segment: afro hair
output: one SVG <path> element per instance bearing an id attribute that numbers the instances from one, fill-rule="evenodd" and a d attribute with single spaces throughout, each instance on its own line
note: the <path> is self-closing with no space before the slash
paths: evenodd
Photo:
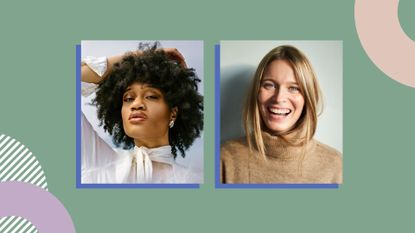
<path id="1" fill-rule="evenodd" d="M 185 157 L 185 152 L 200 135 L 201 130 L 203 130 L 203 97 L 198 92 L 198 84 L 200 80 L 196 75 L 194 69 L 184 67 L 174 58 L 159 48 L 159 43 L 151 44 L 139 44 L 139 52 L 125 54 L 121 61 L 115 64 L 110 74 L 99 83 L 93 104 L 97 105 L 97 114 L 101 125 L 113 138 L 114 145 L 128 149 L 134 148 L 134 140 L 125 134 L 123 127 L 121 112 L 123 101 L 123 95 L 127 88 L 134 83 L 146 84 L 161 91 L 163 94 L 166 102 L 170 109 L 177 107 L 177 118 L 175 122 L 174 127 L 169 129 L 169 142 L 172 149 L 172 154 L 176 157 L 179 150 L 182 157 Z"/>

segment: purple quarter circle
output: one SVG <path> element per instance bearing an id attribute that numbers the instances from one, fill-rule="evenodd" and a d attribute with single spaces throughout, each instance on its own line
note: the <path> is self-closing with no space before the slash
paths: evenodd
<path id="1" fill-rule="evenodd" d="M 34 185 L 22 182 L 0 182 L 0 218 L 7 216 L 19 216 L 28 220 L 36 227 L 39 232 L 46 233 L 75 233 L 75 229 L 71 217 L 65 208 L 59 200 L 49 192 L 48 192 L 41 188 Z"/>

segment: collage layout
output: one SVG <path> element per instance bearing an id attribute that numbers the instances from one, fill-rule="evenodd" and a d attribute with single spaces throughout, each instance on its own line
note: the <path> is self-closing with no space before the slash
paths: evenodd
<path id="1" fill-rule="evenodd" d="M 77 188 L 197 188 L 205 182 L 204 161 L 214 160 L 215 188 L 338 188 L 343 181 L 343 157 L 342 153 L 343 121 L 343 58 L 342 41 L 220 41 L 213 49 L 215 53 L 215 77 L 205 77 L 204 41 L 83 41 L 77 47 Z M 214 92 L 214 101 L 214 125 L 204 125 L 206 94 Z M 215 127 L 214 144 L 206 143 L 204 133 L 205 127 Z M 214 148 L 214 154 L 208 155 L 204 153 L 207 146 Z M 205 80 L 214 80 L 214 88 L 208 89 Z"/>

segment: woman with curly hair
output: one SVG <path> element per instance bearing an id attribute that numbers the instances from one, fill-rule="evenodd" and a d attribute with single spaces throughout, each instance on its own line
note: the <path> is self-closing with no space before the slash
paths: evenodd
<path id="1" fill-rule="evenodd" d="M 108 58 L 88 58 L 84 59 L 81 69 L 82 82 L 97 83 L 96 96 L 92 102 L 97 108 L 97 116 L 104 130 L 108 132 L 112 137 L 114 145 L 123 149 L 114 149 L 99 137 L 85 117 L 82 118 L 82 183 L 191 183 L 195 181 L 191 171 L 176 163 L 175 158 L 179 154 L 185 158 L 185 152 L 200 135 L 203 125 L 203 97 L 197 92 L 199 80 L 193 69 L 187 68 L 183 57 L 177 49 L 158 49 L 158 42 L 153 45 L 141 44 L 138 51 Z"/>
<path id="2" fill-rule="evenodd" d="M 256 70 L 245 106 L 243 122 L 246 137 L 225 142 L 221 147 L 221 153 L 220 174 L 222 183 L 338 183 L 342 183 L 342 155 L 336 150 L 314 139 L 317 126 L 317 119 L 322 103 L 322 96 L 316 75 L 308 58 L 299 50 L 293 46 L 285 45 L 274 48 L 263 57 Z"/>

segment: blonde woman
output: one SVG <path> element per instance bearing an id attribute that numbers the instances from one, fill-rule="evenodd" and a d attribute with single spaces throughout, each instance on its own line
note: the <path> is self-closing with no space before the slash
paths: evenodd
<path id="1" fill-rule="evenodd" d="M 313 138 L 317 125 L 317 118 L 322 106 L 322 97 L 317 78 L 309 60 L 304 54 L 295 47 L 285 45 L 272 49 L 261 61 L 256 70 L 245 106 L 243 121 L 246 137 L 225 142 L 221 147 L 221 155 L 220 174 L 222 183 L 342 183 L 342 155 L 334 149 L 318 141 Z"/>

